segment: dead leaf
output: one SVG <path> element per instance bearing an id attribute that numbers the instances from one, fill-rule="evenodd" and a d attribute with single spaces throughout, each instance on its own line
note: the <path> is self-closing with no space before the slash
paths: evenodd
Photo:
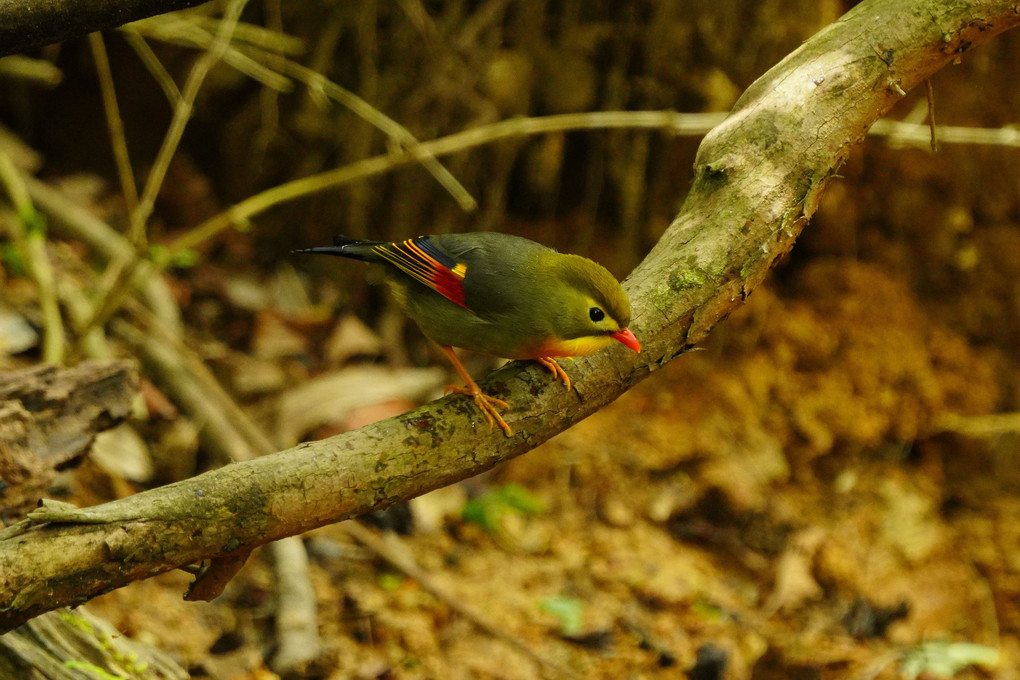
<path id="1" fill-rule="evenodd" d="M 445 382 L 445 372 L 439 368 L 417 369 L 393 369 L 372 365 L 351 366 L 343 370 L 320 376 L 282 394 L 269 408 L 277 424 L 277 434 L 282 445 L 296 444 L 304 434 L 323 424 L 343 422 L 354 408 L 396 399 L 406 399 L 417 402 L 432 394 Z"/>
<path id="2" fill-rule="evenodd" d="M 776 567 L 775 587 L 764 607 L 765 611 L 771 615 L 782 609 L 794 609 L 813 599 L 820 597 L 823 591 L 813 576 L 813 567 L 814 557 L 826 536 L 825 530 L 817 526 L 812 526 L 800 531 L 791 538 L 786 549 L 779 557 Z"/>

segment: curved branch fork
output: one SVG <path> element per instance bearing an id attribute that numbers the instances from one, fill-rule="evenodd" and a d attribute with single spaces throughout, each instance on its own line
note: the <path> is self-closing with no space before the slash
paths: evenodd
<path id="1" fill-rule="evenodd" d="M 49 504 L 0 535 L 0 632 L 57 606 L 76 604 L 135 580 L 206 559 L 242 554 L 258 545 L 382 507 L 468 477 L 529 450 L 607 404 L 646 375 L 699 341 L 760 282 L 776 259 L 789 250 L 817 203 L 821 190 L 871 124 L 909 90 L 963 52 L 1020 23 L 1018 0 L 866 0 L 837 22 L 823 30 L 753 84 L 737 103 L 731 116 L 705 139 L 697 155 L 695 181 L 680 213 L 666 234 L 626 283 L 635 307 L 634 327 L 645 349 L 639 356 L 617 347 L 575 362 L 571 370 L 575 391 L 567 393 L 539 367 L 511 364 L 488 378 L 485 390 L 517 406 L 507 417 L 516 434 L 510 439 L 488 429 L 469 400 L 453 395 L 404 415 L 350 433 L 226 467 L 181 482 L 99 506 L 80 510 Z"/>

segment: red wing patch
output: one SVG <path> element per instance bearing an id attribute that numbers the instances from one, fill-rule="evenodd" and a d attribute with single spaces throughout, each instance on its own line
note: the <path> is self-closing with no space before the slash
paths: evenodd
<path id="1" fill-rule="evenodd" d="M 457 262 L 435 246 L 425 236 L 400 242 L 375 245 L 372 249 L 383 258 L 416 280 L 438 292 L 456 304 L 467 309 L 462 282 L 466 274 L 467 268 L 465 264 Z"/>

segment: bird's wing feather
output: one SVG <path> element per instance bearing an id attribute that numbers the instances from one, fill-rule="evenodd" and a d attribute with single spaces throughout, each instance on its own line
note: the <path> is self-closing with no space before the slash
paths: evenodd
<path id="1" fill-rule="evenodd" d="M 375 244 L 372 249 L 375 253 L 414 279 L 439 293 L 456 304 L 467 309 L 463 281 L 467 271 L 467 265 L 454 259 L 429 241 L 428 237 L 419 237 L 400 242 Z"/>

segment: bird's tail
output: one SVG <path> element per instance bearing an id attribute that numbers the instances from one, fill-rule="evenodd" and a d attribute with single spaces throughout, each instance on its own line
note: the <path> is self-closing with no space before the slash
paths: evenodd
<path id="1" fill-rule="evenodd" d="M 336 235 L 334 239 L 333 245 L 290 251 L 294 253 L 305 253 L 330 255 L 372 262 L 381 259 L 372 248 L 383 243 L 378 241 L 355 239 L 340 235 Z"/>

